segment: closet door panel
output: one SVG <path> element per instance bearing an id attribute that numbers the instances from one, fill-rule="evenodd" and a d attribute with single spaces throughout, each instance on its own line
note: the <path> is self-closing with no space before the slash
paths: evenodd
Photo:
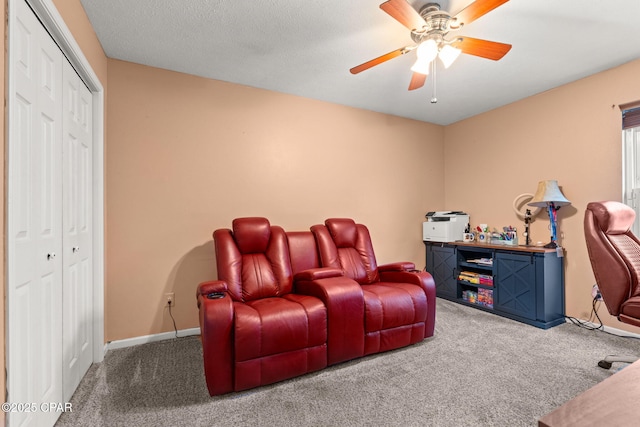
<path id="1" fill-rule="evenodd" d="M 92 288 L 92 192 L 91 170 L 92 150 L 91 123 L 91 94 L 69 64 L 65 62 L 63 81 L 64 88 L 63 119 L 64 128 L 63 157 L 65 166 L 63 170 L 63 260 L 64 266 L 63 299 L 63 359 L 64 397 L 69 398 L 90 366 L 93 359 L 92 348 Z"/>
<path id="2" fill-rule="evenodd" d="M 8 236 L 9 251 L 7 296 L 10 302 L 7 306 L 7 371 L 8 402 L 62 402 L 61 352 L 62 263 L 61 170 L 62 115 L 60 108 L 62 100 L 62 54 L 27 6 L 19 1 L 15 18 L 11 23 L 15 31 L 11 40 L 9 65 L 12 71 L 12 84 L 10 88 L 9 143 Z M 52 425 L 59 414 L 39 412 L 13 412 L 9 416 L 11 425 Z"/>

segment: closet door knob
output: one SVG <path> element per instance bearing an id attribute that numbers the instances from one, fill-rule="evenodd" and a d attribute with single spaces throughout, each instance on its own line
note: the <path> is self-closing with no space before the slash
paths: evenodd
<path id="1" fill-rule="evenodd" d="M 79 252 L 80 248 L 76 246 L 77 247 L 73 247 L 72 250 L 73 253 Z"/>
<path id="2" fill-rule="evenodd" d="M 48 253 L 47 256 L 47 260 L 50 260 L 55 259 L 56 255 L 55 253 Z"/>

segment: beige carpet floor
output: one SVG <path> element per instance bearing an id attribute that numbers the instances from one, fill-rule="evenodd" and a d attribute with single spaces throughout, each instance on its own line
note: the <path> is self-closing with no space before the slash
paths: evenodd
<path id="1" fill-rule="evenodd" d="M 599 359 L 609 354 L 640 354 L 640 341 L 582 329 L 570 323 L 544 330 L 440 299 L 437 304 L 436 336 L 417 345 L 340 364 L 319 372 L 261 388 L 215 397 L 208 396 L 203 375 L 201 347 L 198 337 L 181 338 L 110 351 L 102 363 L 91 367 L 72 399 L 73 412 L 62 414 L 57 426 L 435 426 L 439 427 L 484 426 L 536 426 L 539 418 L 563 403 L 613 374 L 596 366 Z"/>

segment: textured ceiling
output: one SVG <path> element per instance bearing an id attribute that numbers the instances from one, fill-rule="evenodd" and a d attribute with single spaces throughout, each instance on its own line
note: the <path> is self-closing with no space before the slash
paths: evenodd
<path id="1" fill-rule="evenodd" d="M 513 49 L 498 62 L 463 54 L 448 70 L 439 65 L 436 82 L 438 103 L 432 105 L 432 78 L 419 90 L 408 92 L 414 53 L 401 56 L 356 75 L 349 74 L 349 68 L 401 47 L 413 45 L 409 31 L 379 8 L 380 0 L 335 0 L 313 1 L 289 0 L 81 0 L 108 57 L 191 74 L 439 124 L 449 124 L 616 66 L 640 58 L 640 0 L 511 0 L 454 34 L 513 44 Z M 442 0 L 441 7 L 454 15 L 469 4 L 471 0 Z M 417 10 L 430 0 L 409 0 Z"/>

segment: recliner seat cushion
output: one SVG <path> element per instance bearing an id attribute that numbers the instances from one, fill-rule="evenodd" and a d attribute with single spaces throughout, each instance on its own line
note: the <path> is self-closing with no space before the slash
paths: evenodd
<path id="1" fill-rule="evenodd" d="M 414 285 L 406 284 L 378 282 L 378 284 L 362 285 L 365 301 L 365 332 L 369 332 L 397 327 L 425 321 L 427 310 L 427 302 L 426 297 L 422 289 Z"/>
<path id="2" fill-rule="evenodd" d="M 327 337 L 326 308 L 318 298 L 303 295 L 289 294 L 278 298 L 265 298 L 244 303 L 234 303 L 235 309 L 235 355 L 236 361 L 243 361 L 325 344 Z"/>
<path id="3" fill-rule="evenodd" d="M 425 337 L 425 326 L 428 308 L 426 297 L 422 289 L 414 285 L 408 284 L 378 282 L 378 284 L 362 285 L 365 302 L 365 355 L 389 350 L 419 342 Z"/>
<path id="4" fill-rule="evenodd" d="M 234 390 L 243 390 L 280 381 L 327 367 L 327 335 L 326 308 L 318 298 L 302 295 L 289 294 L 282 297 L 266 298 L 245 303 L 234 303 L 235 309 L 234 349 L 235 355 Z"/>

